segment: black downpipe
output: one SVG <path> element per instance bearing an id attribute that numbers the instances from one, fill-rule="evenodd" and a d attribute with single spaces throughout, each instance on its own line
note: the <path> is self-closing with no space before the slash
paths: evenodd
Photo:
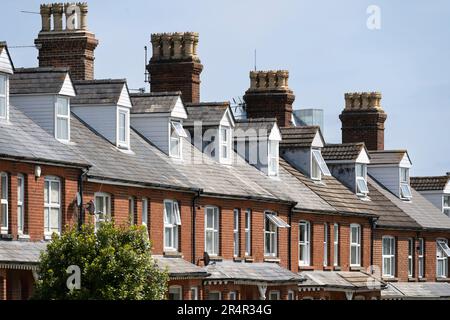
<path id="1" fill-rule="evenodd" d="M 375 217 L 371 219 L 371 235 L 370 254 L 370 263 L 371 273 L 372 275 L 374 271 L 373 268 L 373 262 L 374 252 L 373 254 L 374 243 L 375 231 L 377 223 L 378 217 Z"/>
<path id="2" fill-rule="evenodd" d="M 292 247 L 291 241 L 292 237 L 292 216 L 294 207 L 298 204 L 296 203 L 290 207 L 288 217 L 288 223 L 290 227 L 289 229 L 288 227 L 288 270 L 291 270 L 292 264 L 292 255 L 291 251 Z"/>
<path id="3" fill-rule="evenodd" d="M 88 173 L 88 170 L 83 170 L 79 177 L 78 181 L 78 185 L 80 200 L 79 208 L 78 225 L 78 231 L 81 231 L 82 226 L 84 223 L 84 214 L 85 212 L 83 200 L 83 180 L 84 176 Z"/>
<path id="4" fill-rule="evenodd" d="M 198 190 L 196 195 L 193 197 L 192 204 L 192 229 L 191 233 L 192 233 L 191 237 L 192 245 L 191 243 L 192 251 L 192 263 L 195 264 L 196 264 L 196 257 L 195 253 L 196 248 L 195 243 L 196 238 L 195 236 L 196 226 L 195 221 L 196 223 L 196 200 L 200 198 L 200 197 L 202 190 Z"/>

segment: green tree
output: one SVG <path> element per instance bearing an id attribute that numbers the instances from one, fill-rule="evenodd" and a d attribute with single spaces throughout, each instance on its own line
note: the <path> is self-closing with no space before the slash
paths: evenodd
<path id="1" fill-rule="evenodd" d="M 95 233 L 93 225 L 85 225 L 80 232 L 75 228 L 71 228 L 61 236 L 54 235 L 45 252 L 41 254 L 39 266 L 39 278 L 35 288 L 34 299 L 78 299 L 129 300 L 155 300 L 164 299 L 167 291 L 168 273 L 157 268 L 151 256 L 151 245 L 144 227 L 139 226 L 123 227 L 117 227 L 112 223 L 103 223 Z M 67 279 L 71 275 L 67 273 L 67 268 L 72 265 L 78 266 L 80 269 L 81 289 L 68 290 Z"/>

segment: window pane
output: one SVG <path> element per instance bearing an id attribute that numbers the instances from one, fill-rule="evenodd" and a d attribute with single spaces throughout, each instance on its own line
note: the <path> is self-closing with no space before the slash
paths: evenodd
<path id="1" fill-rule="evenodd" d="M 357 248 L 356 246 L 352 246 L 351 249 L 351 264 L 355 265 L 356 263 L 357 265 Z"/>
<path id="2" fill-rule="evenodd" d="M 126 142 L 126 113 L 122 112 L 120 112 L 119 115 L 119 141 L 122 142 Z"/>
<path id="3" fill-rule="evenodd" d="M 45 208 L 44 211 L 44 226 L 45 230 L 48 230 L 49 228 L 49 215 L 50 217 L 49 211 L 50 209 L 49 208 Z"/>
<path id="4" fill-rule="evenodd" d="M 206 227 L 212 229 L 213 227 L 213 222 L 214 224 L 213 217 L 213 209 L 211 208 L 207 208 L 206 213 Z"/>
<path id="5" fill-rule="evenodd" d="M 57 182 L 51 182 L 51 202 L 54 204 L 59 204 L 60 202 L 59 187 L 59 183 Z"/>
<path id="6" fill-rule="evenodd" d="M 23 179 L 19 177 L 18 180 L 18 184 L 17 188 L 18 187 L 17 191 L 18 195 L 18 202 L 23 202 Z"/>
<path id="7" fill-rule="evenodd" d="M 206 234 L 206 250 L 208 253 L 212 253 L 213 238 L 212 231 L 208 231 L 207 229 Z"/>
<path id="8" fill-rule="evenodd" d="M 172 229 L 167 227 L 165 229 L 165 247 L 169 248 L 173 247 L 172 242 Z"/>
<path id="9" fill-rule="evenodd" d="M 444 207 L 450 207 L 450 196 L 444 196 Z"/>
<path id="10" fill-rule="evenodd" d="M 1 181 L 0 179 L 1 187 L 1 199 L 7 200 L 8 198 L 8 178 L 6 174 L 2 174 L 4 175 L 1 175 Z"/>
<path id="11" fill-rule="evenodd" d="M 59 209 L 55 208 L 52 208 L 51 211 L 50 222 L 50 226 L 52 231 L 59 231 Z"/>
<path id="12" fill-rule="evenodd" d="M 70 115 L 69 114 L 68 101 L 68 99 L 59 97 L 58 99 L 57 97 L 57 115 L 66 116 Z"/>
<path id="13" fill-rule="evenodd" d="M 0 96 L 0 117 L 5 118 L 6 116 L 6 97 L 2 96 Z"/>
<path id="14" fill-rule="evenodd" d="M 173 214 L 172 210 L 173 206 L 172 202 L 168 201 L 166 201 L 165 204 L 165 209 L 164 222 L 167 224 L 173 224 Z"/>
<path id="15" fill-rule="evenodd" d="M 4 75 L 0 75 L 0 95 L 5 95 L 6 93 L 6 77 Z"/>
<path id="16" fill-rule="evenodd" d="M 170 154 L 173 156 L 179 156 L 180 152 L 179 147 L 179 138 L 177 137 L 173 138 L 171 138 L 170 145 L 171 143 L 170 150 Z"/>
<path id="17" fill-rule="evenodd" d="M 68 140 L 68 119 L 64 118 L 58 118 L 57 121 L 57 138 L 63 140 Z"/>

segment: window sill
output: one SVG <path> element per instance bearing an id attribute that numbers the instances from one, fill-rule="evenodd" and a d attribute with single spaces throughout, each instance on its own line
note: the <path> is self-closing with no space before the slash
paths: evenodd
<path id="1" fill-rule="evenodd" d="M 418 281 L 421 282 L 427 282 L 427 278 L 425 278 L 421 277 L 423 278 L 418 278 Z"/>
<path id="2" fill-rule="evenodd" d="M 281 260 L 279 258 L 273 257 L 264 257 L 264 262 L 275 263 L 279 263 Z"/>
<path id="3" fill-rule="evenodd" d="M 446 282 L 450 283 L 450 278 L 436 278 L 436 282 Z"/>
<path id="4" fill-rule="evenodd" d="M 19 234 L 18 236 L 18 240 L 23 241 L 28 241 L 30 240 L 30 236 L 25 234 Z"/>
<path id="5" fill-rule="evenodd" d="M 176 251 L 164 251 L 163 254 L 164 257 L 173 258 L 182 258 L 182 254 L 180 252 Z"/>
<path id="6" fill-rule="evenodd" d="M 408 277 L 408 280 L 406 281 L 411 282 L 416 282 L 419 280 L 416 278 Z"/>
<path id="7" fill-rule="evenodd" d="M 313 271 L 314 269 L 314 267 L 312 266 L 303 266 L 299 265 L 299 271 Z"/>
<path id="8" fill-rule="evenodd" d="M 397 282 L 399 281 L 398 278 L 394 277 L 382 277 L 382 280 L 388 282 Z"/>
<path id="9" fill-rule="evenodd" d="M 350 271 L 364 271 L 364 268 L 360 266 L 352 266 L 348 269 L 350 269 Z"/>
<path id="10" fill-rule="evenodd" d="M 210 261 L 222 262 L 223 261 L 223 257 L 219 256 L 210 256 Z"/>
<path id="11" fill-rule="evenodd" d="M 44 240 L 46 241 L 50 241 L 52 239 L 52 235 L 50 235 L 46 234 L 45 236 L 44 234 Z"/>
<path id="12" fill-rule="evenodd" d="M 337 271 L 341 271 L 343 269 L 339 266 L 335 266 L 334 265 L 333 270 Z"/>
<path id="13" fill-rule="evenodd" d="M 245 262 L 254 262 L 254 258 L 250 256 L 245 256 L 247 257 L 244 257 Z"/>
<path id="14" fill-rule="evenodd" d="M 0 235 L 0 239 L 5 240 L 13 240 L 13 236 L 11 234 L 5 233 L 1 233 Z"/>
<path id="15" fill-rule="evenodd" d="M 333 271 L 334 268 L 330 266 L 323 266 L 323 271 Z"/>
<path id="16" fill-rule="evenodd" d="M 242 262 L 243 259 L 239 257 L 233 257 L 233 261 L 236 262 Z"/>

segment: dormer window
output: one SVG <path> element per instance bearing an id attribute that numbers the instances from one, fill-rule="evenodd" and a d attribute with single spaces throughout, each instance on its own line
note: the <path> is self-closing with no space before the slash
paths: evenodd
<path id="1" fill-rule="evenodd" d="M 356 164 L 356 192 L 358 195 L 365 196 L 369 193 L 366 180 L 367 172 L 367 166 L 364 164 Z"/>
<path id="2" fill-rule="evenodd" d="M 450 195 L 444 195 L 443 198 L 443 213 L 450 217 Z"/>
<path id="3" fill-rule="evenodd" d="M 278 175 L 279 157 L 279 142 L 277 141 L 269 141 L 268 146 L 268 172 L 269 176 L 276 176 Z"/>
<path id="4" fill-rule="evenodd" d="M 171 121 L 170 138 L 170 156 L 177 158 L 181 158 L 181 137 L 187 137 L 187 135 L 183 128 L 183 127 L 180 122 L 175 121 Z"/>
<path id="5" fill-rule="evenodd" d="M 7 87 L 8 83 L 7 82 L 8 80 L 6 75 L 4 75 L 0 74 L 0 119 L 7 119 L 7 104 L 8 106 L 7 97 Z"/>
<path id="6" fill-rule="evenodd" d="M 311 178 L 315 180 L 321 180 L 321 174 L 331 176 L 331 174 L 321 154 L 320 150 L 314 149 L 312 151 L 311 176 Z"/>
<path id="7" fill-rule="evenodd" d="M 411 190 L 409 184 L 409 169 L 407 168 L 400 168 L 400 194 L 402 199 L 404 199 L 408 200 L 412 198 L 412 195 Z"/>
<path id="8" fill-rule="evenodd" d="M 56 139 L 63 141 L 69 141 L 70 137 L 69 138 L 70 123 L 69 98 L 63 97 L 56 97 L 56 126 L 55 135 Z"/>
<path id="9" fill-rule="evenodd" d="M 220 145 L 221 159 L 224 160 L 229 160 L 231 155 L 230 148 L 231 150 L 231 129 L 228 127 L 222 126 L 220 130 Z"/>
<path id="10" fill-rule="evenodd" d="M 119 109 L 118 112 L 118 146 L 124 148 L 129 148 L 129 111 L 126 109 Z"/>

